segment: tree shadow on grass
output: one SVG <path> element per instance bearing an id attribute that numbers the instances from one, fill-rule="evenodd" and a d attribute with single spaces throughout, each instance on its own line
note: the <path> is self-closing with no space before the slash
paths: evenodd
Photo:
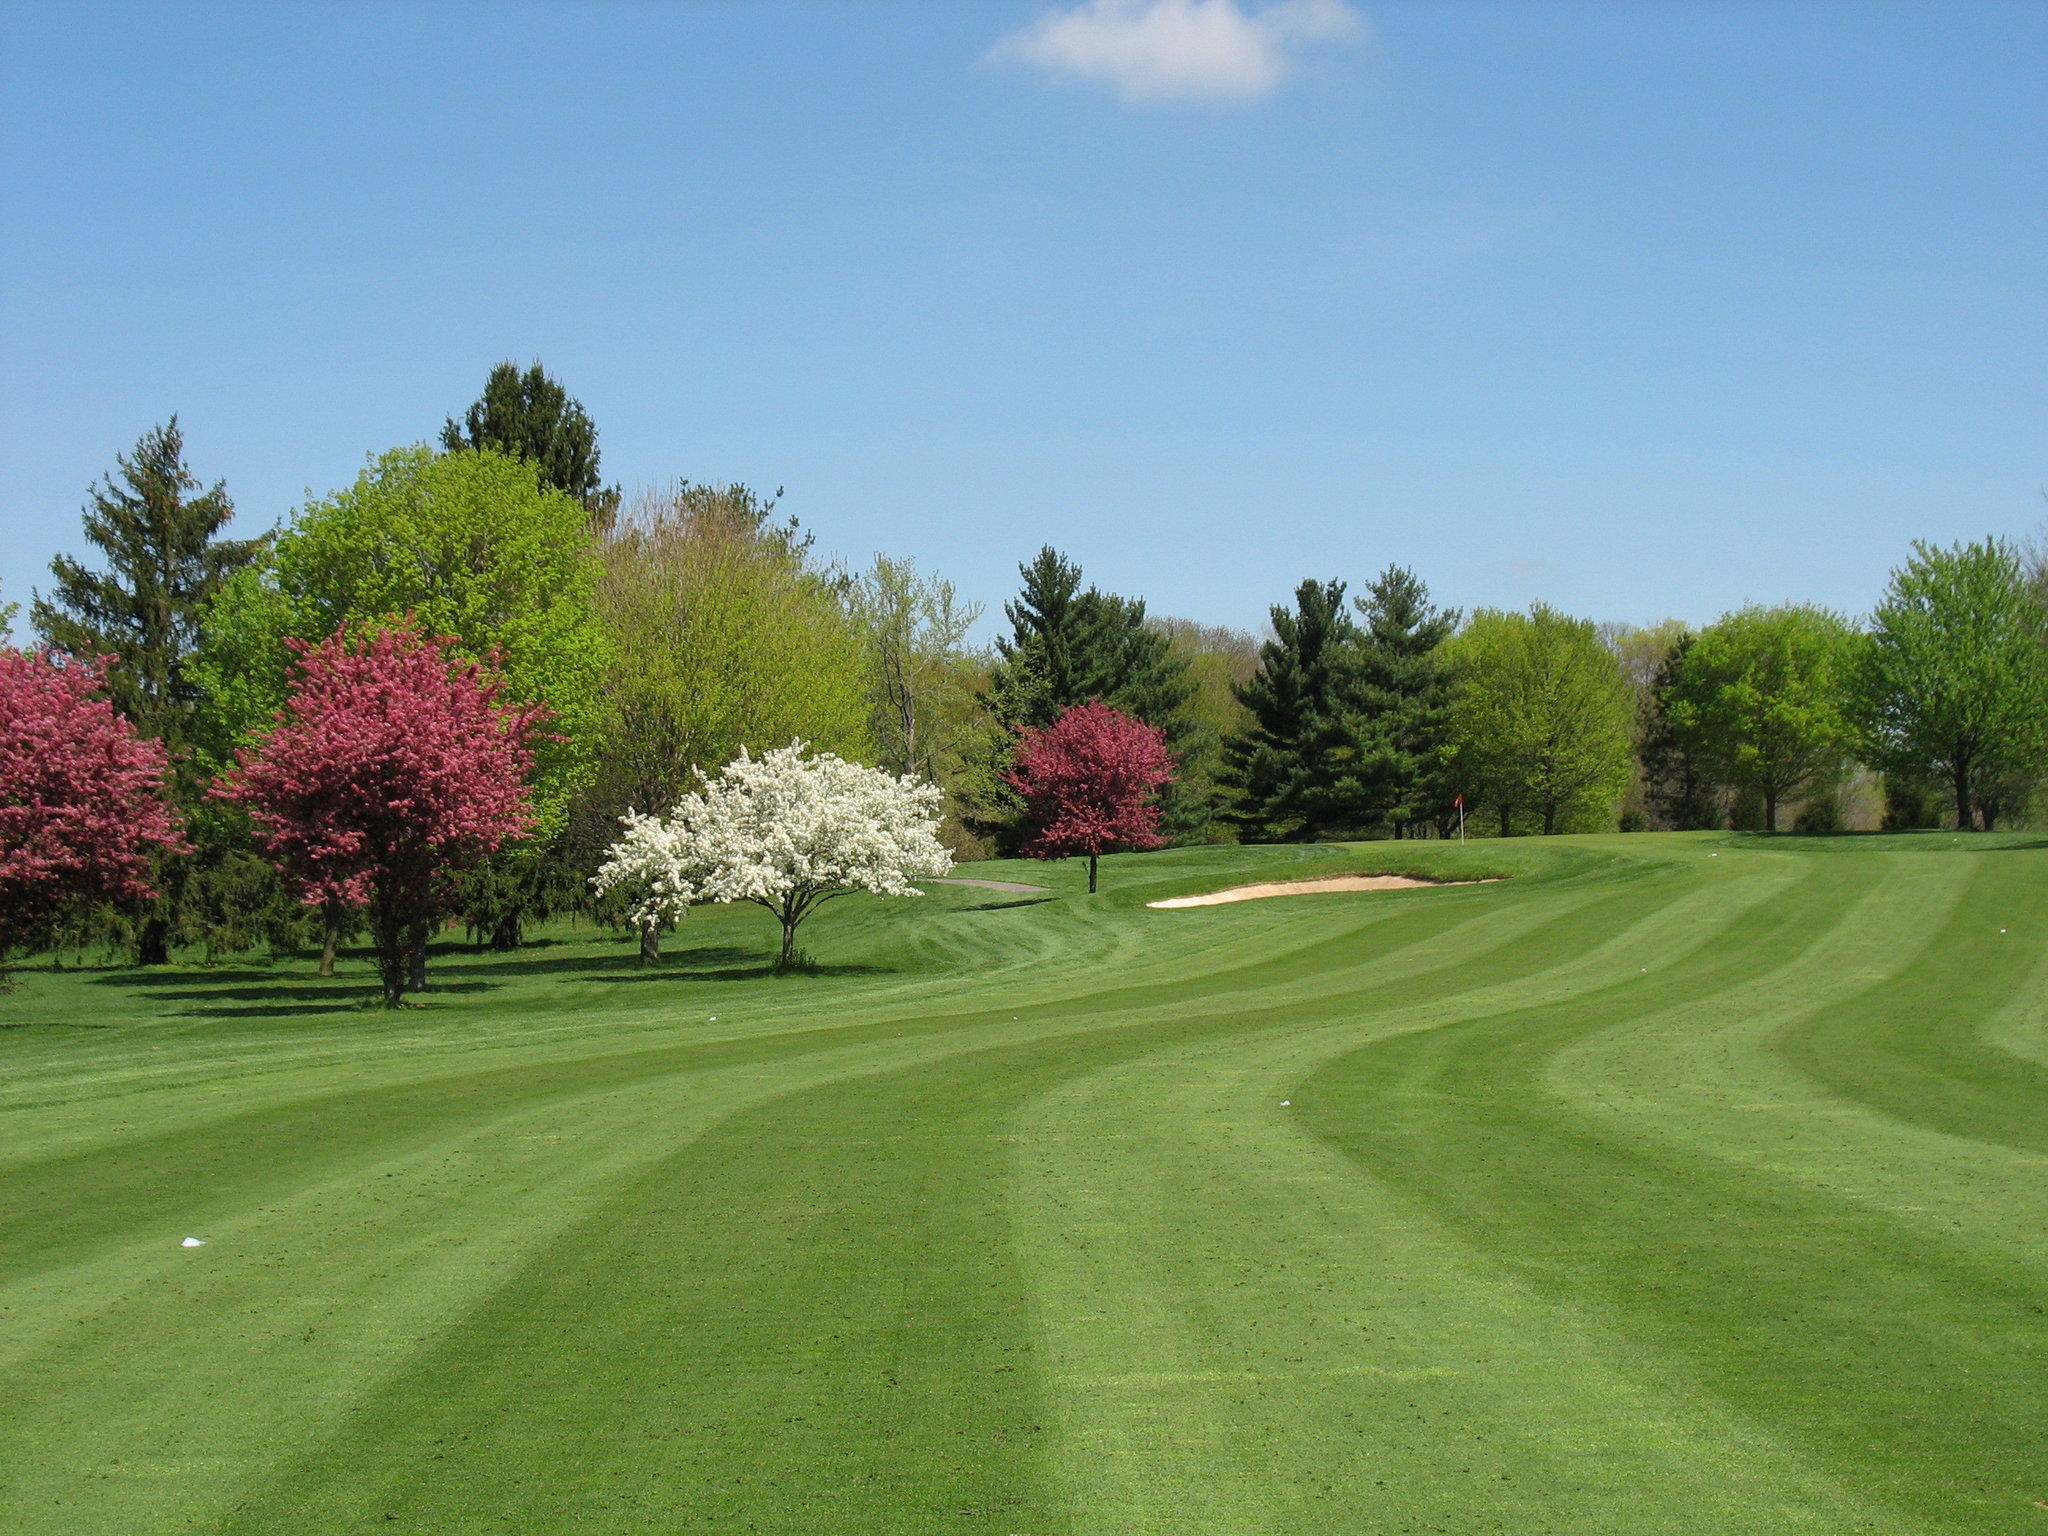
<path id="1" fill-rule="evenodd" d="M 610 984 L 760 980 L 773 978 L 882 976 L 900 974 L 897 968 L 861 963 L 828 964 L 802 960 L 787 968 L 757 957 L 752 964 L 713 966 L 683 963 L 710 954 L 736 958 L 751 954 L 745 950 L 698 951 L 663 959 L 644 967 L 634 964 L 628 969 L 585 978 Z"/>
<path id="2" fill-rule="evenodd" d="M 243 965 L 234 967 L 207 968 L 187 967 L 126 967 L 96 975 L 91 978 L 92 985 L 137 988 L 157 987 L 172 983 L 208 984 L 220 982 L 288 980 L 290 973 L 275 969 Z"/>
<path id="3" fill-rule="evenodd" d="M 951 907 L 950 912 L 961 913 L 997 911 L 1040 905 L 1054 899 L 1052 896 L 1037 896 L 1018 899 L 989 901 Z"/>
<path id="4" fill-rule="evenodd" d="M 618 954 L 538 956 L 531 958 L 487 957 L 463 950 L 463 960 L 429 960 L 429 976 L 456 975 L 543 977 L 614 979 L 613 972 L 641 970 L 636 952 L 622 946 Z M 727 946 L 677 952 L 658 961 L 656 966 L 680 970 L 693 965 L 729 965 L 755 956 L 759 952 Z"/>
<path id="5" fill-rule="evenodd" d="M 185 1010 L 179 1017 L 226 1019 L 263 1019 L 342 1014 L 361 1014 L 384 1011 L 378 1006 L 379 995 L 375 989 L 365 989 L 355 1002 L 299 1004 L 276 1003 L 271 1005 L 202 1007 Z"/>

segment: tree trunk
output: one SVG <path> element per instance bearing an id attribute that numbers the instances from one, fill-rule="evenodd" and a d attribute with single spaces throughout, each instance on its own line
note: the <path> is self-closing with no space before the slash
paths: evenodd
<path id="1" fill-rule="evenodd" d="M 640 925 L 638 961 L 643 966 L 660 959 L 660 940 L 658 923 L 650 921 Z"/>
<path id="2" fill-rule="evenodd" d="M 779 964 L 779 968 L 788 969 L 793 964 L 794 954 L 794 939 L 799 918 L 792 912 L 784 912 L 782 916 L 782 938 Z"/>
<path id="3" fill-rule="evenodd" d="M 377 903 L 374 917 L 380 981 L 384 1005 L 389 1008 L 401 1007 L 405 988 L 407 958 L 406 930 L 388 900 L 380 899 Z"/>
<path id="4" fill-rule="evenodd" d="M 322 933 L 322 946 L 318 975 L 324 978 L 330 978 L 334 975 L 336 959 L 342 926 L 340 911 L 335 903 L 323 903 L 321 911 Z"/>
<path id="5" fill-rule="evenodd" d="M 170 959 L 168 943 L 170 928 L 169 920 L 159 912 L 152 911 L 143 921 L 137 939 L 137 964 L 145 966 L 166 965 Z"/>
<path id="6" fill-rule="evenodd" d="M 426 951 L 432 925 L 424 920 L 411 925 L 406 935 L 406 985 L 409 990 L 417 991 L 425 989 L 427 983 L 426 966 Z"/>
<path id="7" fill-rule="evenodd" d="M 1504 838 L 1511 836 L 1511 810 L 1507 804 L 1503 803 L 1499 809 L 1499 835 Z"/>
<path id="8" fill-rule="evenodd" d="M 1089 872 L 1088 891 L 1090 895 L 1098 892 L 1098 868 L 1099 856 L 1095 853 L 1091 852 L 1089 856 Z"/>
<path id="9" fill-rule="evenodd" d="M 1970 793 L 1970 762 L 1967 754 L 1957 753 L 1951 775 L 1956 806 L 1956 829 L 1960 831 L 1973 830 L 1973 808 Z"/>
<path id="10" fill-rule="evenodd" d="M 1766 790 L 1764 794 L 1765 830 L 1770 833 L 1775 833 L 1778 829 L 1778 805 L 1777 796 L 1774 791 Z"/>
<path id="11" fill-rule="evenodd" d="M 516 906 L 499 915 L 493 926 L 489 944 L 491 951 L 506 952 L 517 950 L 523 943 L 523 909 Z"/>
<path id="12" fill-rule="evenodd" d="M 1555 835 L 1555 828 L 1557 807 L 1554 803 L 1545 805 L 1542 822 L 1542 832 L 1545 837 Z"/>

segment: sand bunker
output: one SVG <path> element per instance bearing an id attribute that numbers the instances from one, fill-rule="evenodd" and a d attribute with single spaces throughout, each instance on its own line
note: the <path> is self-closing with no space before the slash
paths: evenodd
<path id="1" fill-rule="evenodd" d="M 1493 883 L 1489 880 L 1445 882 L 1395 875 L 1359 875 L 1250 885 L 1200 895 L 1156 901 L 1146 904 L 1153 908 L 1189 908 L 1284 896 L 1324 893 L 1377 891 L 1416 888 L 1455 884 Z"/>

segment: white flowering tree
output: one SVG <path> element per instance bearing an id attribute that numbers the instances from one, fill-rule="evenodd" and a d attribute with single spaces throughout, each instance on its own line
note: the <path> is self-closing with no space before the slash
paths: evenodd
<path id="1" fill-rule="evenodd" d="M 622 837 L 607 850 L 605 861 L 590 883 L 599 895 L 622 894 L 632 899 L 627 915 L 640 936 L 639 958 L 643 965 L 659 957 L 659 936 L 663 927 L 685 917 L 695 892 L 686 855 L 686 829 L 679 824 L 629 809 L 622 819 Z"/>
<path id="2" fill-rule="evenodd" d="M 745 752 L 680 800 L 666 819 L 628 815 L 623 836 L 594 882 L 600 890 L 624 889 L 637 895 L 632 917 L 642 932 L 643 956 L 661 923 L 680 917 L 692 902 L 753 902 L 774 912 L 782 929 L 781 965 L 792 962 L 797 928 L 823 902 L 858 890 L 882 896 L 921 896 L 913 881 L 946 875 L 953 863 L 938 837 L 940 793 L 936 786 L 822 753 L 808 756 L 800 741 L 755 758 Z"/>

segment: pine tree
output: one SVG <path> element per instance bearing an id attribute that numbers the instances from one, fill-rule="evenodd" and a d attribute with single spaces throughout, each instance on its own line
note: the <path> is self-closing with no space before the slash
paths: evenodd
<path id="1" fill-rule="evenodd" d="M 1361 756 L 1354 774 L 1359 824 L 1390 823 L 1398 839 L 1411 824 L 1441 816 L 1451 799 L 1443 760 L 1448 731 L 1450 678 L 1438 648 L 1456 626 L 1457 614 L 1431 606 L 1427 586 L 1408 569 L 1390 565 L 1354 603 L 1363 622 L 1358 652 L 1356 719 Z"/>
<path id="2" fill-rule="evenodd" d="M 1344 583 L 1307 580 L 1296 589 L 1294 609 L 1276 605 L 1270 611 L 1276 638 L 1262 646 L 1260 670 L 1235 692 L 1254 718 L 1251 730 L 1224 743 L 1223 781 L 1236 797 L 1230 816 L 1252 841 L 1308 841 L 1354 825 L 1356 746 L 1354 717 L 1358 630 L 1344 609 Z"/>
<path id="3" fill-rule="evenodd" d="M 443 425 L 442 446 L 450 450 L 488 448 L 534 463 L 547 483 L 579 499 L 599 528 L 608 527 L 619 511 L 620 489 L 601 485 L 596 427 L 583 407 L 535 362 L 523 373 L 508 360 L 491 368 L 481 397 L 471 405 L 460 422 L 451 418 Z"/>
<path id="4" fill-rule="evenodd" d="M 1018 598 L 1004 605 L 1013 633 L 995 640 L 997 659 L 991 670 L 989 696 L 1004 726 L 1012 728 L 1047 726 L 1070 706 L 1101 696 L 1110 670 L 1108 628 L 1112 618 L 1093 589 L 1082 591 L 1080 568 L 1047 545 L 1032 562 L 1019 568 L 1024 582 Z"/>
<path id="5" fill-rule="evenodd" d="M 188 810 L 197 806 L 198 788 L 188 752 L 201 693 L 189 665 L 198 650 L 200 613 L 231 577 L 258 557 L 267 540 L 222 540 L 216 536 L 234 512 L 222 481 L 205 490 L 185 466 L 181 433 L 176 417 L 145 435 L 130 455 L 117 457 L 118 472 L 93 489 L 84 512 L 84 535 L 103 553 L 105 570 L 93 570 L 66 554 L 53 559 L 54 590 L 32 603 L 33 624 L 47 644 L 76 656 L 111 656 L 106 689 L 116 709 L 145 736 L 162 742 L 178 774 L 173 798 Z M 159 893 L 141 917 L 137 941 L 138 964 L 164 964 L 174 937 L 182 934 L 181 916 L 192 867 L 186 858 L 169 858 L 153 880 Z M 205 826 L 194 825 L 205 845 Z"/>
<path id="6" fill-rule="evenodd" d="M 1147 626 L 1144 601 L 1082 588 L 1080 568 L 1048 546 L 1020 570 L 1025 582 L 1018 598 L 1005 606 L 1013 635 L 997 640 L 988 698 L 991 709 L 1007 729 L 1045 727 L 1069 709 L 1096 700 L 1163 730 L 1176 763 L 1206 750 L 1206 728 L 1189 706 L 1197 688 L 1185 657 L 1175 652 L 1170 637 Z M 1168 837 L 1185 838 L 1197 833 L 1208 820 L 1208 807 L 1197 786 L 1174 783 L 1163 797 L 1163 821 Z"/>

